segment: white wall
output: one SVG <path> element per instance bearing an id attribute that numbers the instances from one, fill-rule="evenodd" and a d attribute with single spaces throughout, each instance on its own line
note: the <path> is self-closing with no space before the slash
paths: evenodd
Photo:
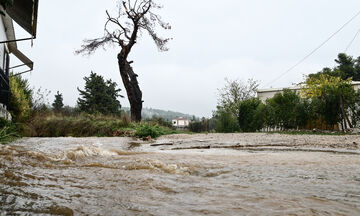
<path id="1" fill-rule="evenodd" d="M 354 85 L 354 89 L 357 91 L 358 90 L 360 90 L 360 82 Z"/>
<path id="2" fill-rule="evenodd" d="M 188 120 L 179 120 L 178 122 L 178 126 L 188 126 L 189 124 Z"/>
<path id="3" fill-rule="evenodd" d="M 282 93 L 285 88 L 281 89 L 275 89 L 259 90 L 257 94 L 258 98 L 264 103 L 266 102 L 266 99 L 272 98 L 278 93 Z M 360 90 L 360 82 L 353 82 L 354 89 L 356 90 Z M 298 87 L 291 87 L 287 89 L 294 90 L 298 93 L 300 92 L 300 88 Z"/>
<path id="4" fill-rule="evenodd" d="M 7 49 L 7 48 L 6 44 L 2 43 L 1 45 L 0 43 L 0 67 L 3 71 L 5 69 L 4 62 L 5 53 L 5 49 Z M 0 117 L 9 120 L 11 120 L 11 116 L 4 105 L 0 103 Z M 4 25 L 3 20 L 4 19 L 0 18 L 0 41 L 6 41 L 7 39 L 7 38 Z M 2 17 L 1 14 L 0 16 Z"/>
<path id="5" fill-rule="evenodd" d="M 189 126 L 189 122 L 190 124 L 189 120 L 175 119 L 171 121 L 173 122 L 172 123 L 174 127 L 185 127 Z"/>
<path id="6" fill-rule="evenodd" d="M 0 18 L 0 41 L 6 41 L 7 39 L 5 31 L 4 22 L 3 24 L 3 20 L 4 19 Z M 4 70 L 4 52 L 5 44 L 3 43 L 4 44 L 0 44 L 0 68 Z"/>
<path id="7" fill-rule="evenodd" d="M 266 98 L 267 99 L 274 97 L 276 93 L 281 92 L 283 91 L 270 91 L 268 92 L 258 92 L 258 98 L 264 103 L 266 102 Z"/>

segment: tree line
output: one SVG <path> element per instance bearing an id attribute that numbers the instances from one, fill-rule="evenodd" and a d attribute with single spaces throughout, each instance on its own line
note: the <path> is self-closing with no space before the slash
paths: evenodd
<path id="1" fill-rule="evenodd" d="M 265 129 L 289 130 L 292 129 L 309 129 L 318 127 L 322 125 L 324 129 L 335 130 L 339 123 L 342 130 L 359 126 L 360 120 L 360 91 L 355 91 L 351 81 L 360 81 L 360 57 L 354 58 L 343 53 L 340 53 L 335 61 L 338 65 L 333 68 L 325 68 L 319 72 L 308 76 L 304 82 L 300 83 L 301 88 L 297 91 L 295 90 L 285 89 L 281 92 L 263 102 L 256 96 L 256 89 L 260 86 L 258 82 L 250 79 L 245 83 L 238 80 L 227 80 L 224 88 L 219 90 L 219 99 L 217 108 L 214 112 L 212 118 L 205 121 L 197 122 L 193 122 L 190 126 L 190 130 L 203 131 L 230 132 L 253 132 Z"/>
<path id="2" fill-rule="evenodd" d="M 10 81 L 10 86 L 12 94 L 10 101 L 9 110 L 15 122 L 26 122 L 34 113 L 43 111 L 52 108 L 57 113 L 63 113 L 67 114 L 74 113 L 80 113 L 97 114 L 119 116 L 121 115 L 121 105 L 119 98 L 123 97 L 120 93 L 121 89 L 117 88 L 117 83 L 112 81 L 111 79 L 105 81 L 104 77 L 93 72 L 92 71 L 88 77 L 84 77 L 85 85 L 83 90 L 78 87 L 79 96 L 76 107 L 74 108 L 68 106 L 64 106 L 63 100 L 63 96 L 59 91 L 55 94 L 55 98 L 50 108 L 46 98 L 50 93 L 49 91 L 40 89 L 36 90 L 31 88 L 27 80 L 19 76 L 11 76 Z"/>

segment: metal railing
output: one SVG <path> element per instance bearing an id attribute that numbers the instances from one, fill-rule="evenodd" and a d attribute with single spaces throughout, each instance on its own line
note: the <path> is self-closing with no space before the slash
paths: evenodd
<path id="1" fill-rule="evenodd" d="M 4 105 L 8 106 L 10 101 L 10 90 L 9 81 L 9 77 L 8 75 L 4 73 L 4 72 L 0 67 L 0 103 L 4 104 Z"/>

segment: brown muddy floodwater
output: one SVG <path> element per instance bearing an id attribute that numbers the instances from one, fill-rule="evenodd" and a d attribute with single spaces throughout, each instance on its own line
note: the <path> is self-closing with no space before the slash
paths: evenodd
<path id="1" fill-rule="evenodd" d="M 0 215 L 360 215 L 360 152 L 357 142 L 360 138 L 355 135 L 347 138 L 314 136 L 310 137 L 256 134 L 254 135 L 196 135 L 170 136 L 161 138 L 154 143 L 144 143 L 125 138 L 26 138 L 6 146 L 0 146 Z M 339 146 L 330 146 L 326 143 Z"/>

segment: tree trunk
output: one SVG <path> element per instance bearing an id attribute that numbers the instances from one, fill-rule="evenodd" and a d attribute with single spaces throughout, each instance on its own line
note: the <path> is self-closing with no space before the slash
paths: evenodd
<path id="1" fill-rule="evenodd" d="M 340 93 L 339 97 L 340 101 L 340 107 L 342 116 L 343 126 L 344 124 L 343 128 L 343 131 L 347 130 L 347 125 L 346 121 L 344 108 L 342 95 Z"/>
<path id="2" fill-rule="evenodd" d="M 125 57 L 124 58 L 120 52 L 118 55 L 118 61 L 120 72 L 121 77 L 125 88 L 127 93 L 128 98 L 130 105 L 131 116 L 131 120 L 136 122 L 140 122 L 141 120 L 142 102 L 143 104 L 142 97 L 142 93 L 140 89 L 139 84 L 137 80 L 137 74 L 135 74 L 130 64 Z"/>
<path id="3" fill-rule="evenodd" d="M 344 113 L 345 115 L 345 117 L 348 124 L 350 128 L 353 128 L 353 126 L 346 112 Z"/>

